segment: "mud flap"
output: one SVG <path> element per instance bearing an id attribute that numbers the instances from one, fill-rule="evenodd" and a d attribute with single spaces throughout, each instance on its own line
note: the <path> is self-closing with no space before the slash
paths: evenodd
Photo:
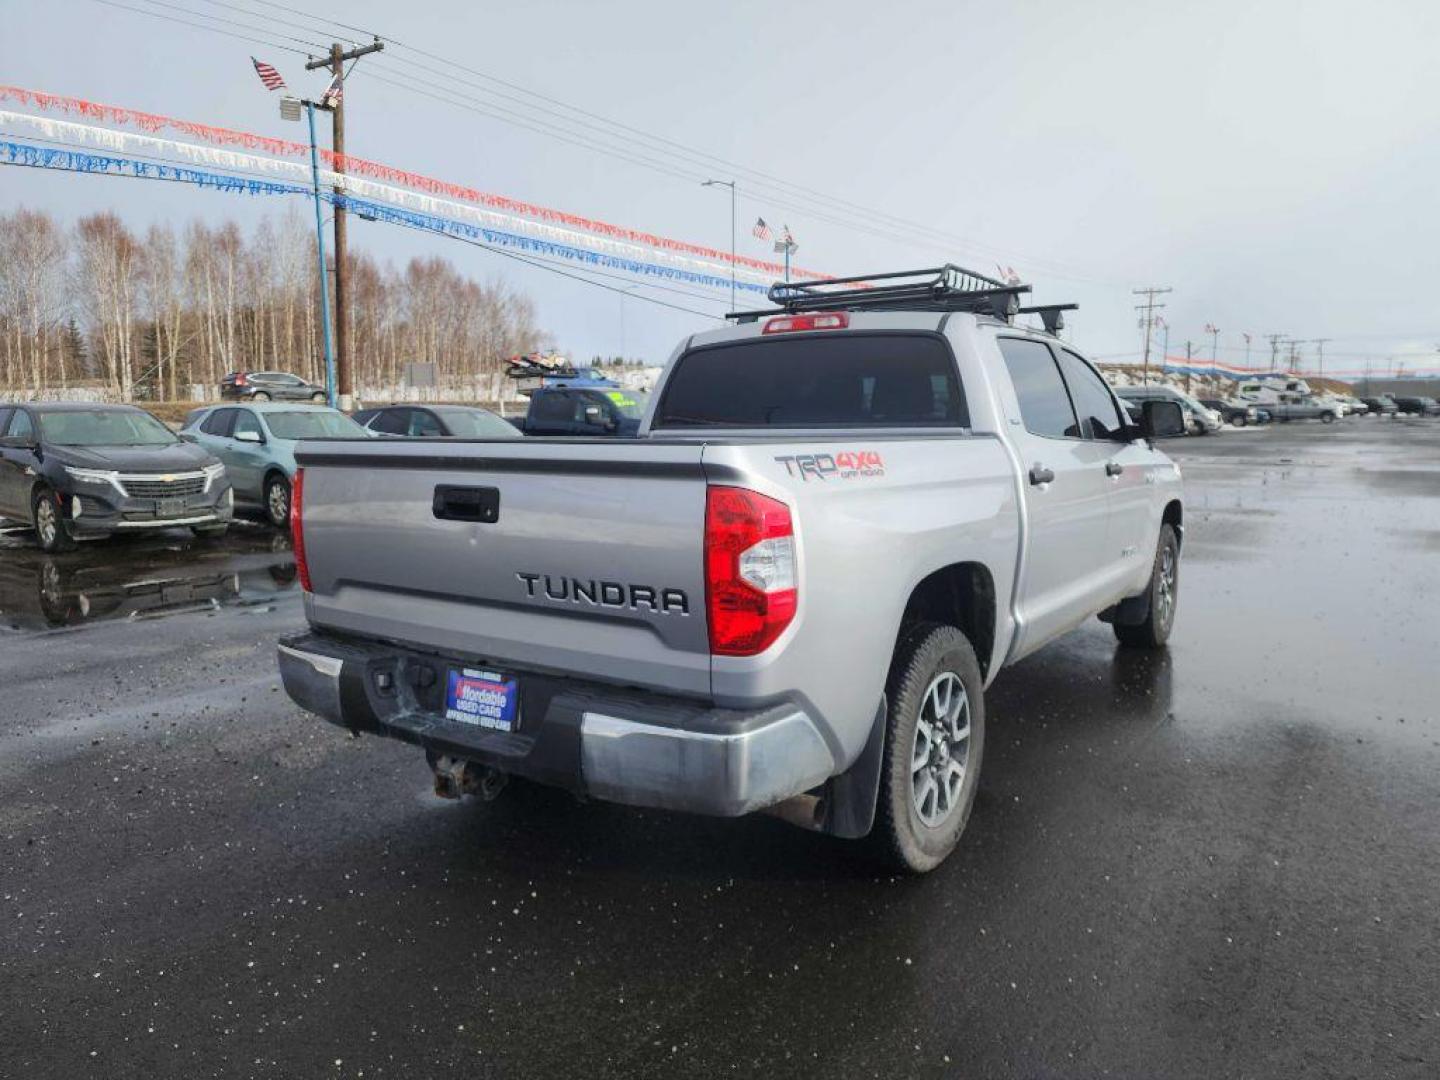
<path id="1" fill-rule="evenodd" d="M 825 796 L 826 811 L 822 832 L 848 839 L 857 839 L 868 835 L 873 825 L 878 796 L 888 709 L 886 698 L 882 695 L 867 742 L 860 755 L 847 771 L 829 780 Z"/>

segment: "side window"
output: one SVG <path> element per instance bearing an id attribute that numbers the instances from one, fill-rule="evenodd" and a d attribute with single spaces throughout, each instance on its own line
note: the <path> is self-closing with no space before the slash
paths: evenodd
<path id="1" fill-rule="evenodd" d="M 532 405 L 532 416 L 535 421 L 551 423 L 569 423 L 575 419 L 577 404 L 567 393 L 548 393 L 540 396 Z"/>
<path id="2" fill-rule="evenodd" d="M 415 409 L 410 411 L 409 434 L 413 436 L 426 437 L 441 436 L 443 433 L 438 422 L 432 413 L 425 410 Z"/>
<path id="3" fill-rule="evenodd" d="M 381 412 L 370 426 L 372 430 L 382 434 L 393 435 L 404 435 L 407 429 L 409 409 L 386 409 Z"/>
<path id="4" fill-rule="evenodd" d="M 263 432 L 258 419 L 250 410 L 231 410 L 236 414 L 231 437 L 237 437 L 243 432 L 252 432 L 263 440 Z"/>
<path id="5" fill-rule="evenodd" d="M 16 437 L 33 439 L 35 435 L 34 425 L 28 413 L 23 410 L 17 409 L 13 414 L 6 433 L 10 437 Z"/>
<path id="6" fill-rule="evenodd" d="M 200 429 L 204 433 L 220 437 L 228 437 L 237 409 L 220 409 L 212 412 L 202 423 Z"/>
<path id="7" fill-rule="evenodd" d="M 1081 438 L 1081 430 L 1055 359 L 1046 345 L 1032 340 L 1001 338 L 999 345 L 1016 391 L 1024 424 L 1028 431 L 1036 435 L 1053 438 Z"/>
<path id="8" fill-rule="evenodd" d="M 1059 354 L 1061 366 L 1086 437 L 1099 440 L 1113 440 L 1125 425 L 1114 402 L 1108 387 L 1101 376 L 1075 353 L 1062 349 Z"/>

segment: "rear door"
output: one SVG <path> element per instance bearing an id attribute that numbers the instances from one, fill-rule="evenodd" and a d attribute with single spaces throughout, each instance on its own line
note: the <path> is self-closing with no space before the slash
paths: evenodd
<path id="1" fill-rule="evenodd" d="M 998 343 L 1014 389 L 1014 405 L 1007 404 L 1009 434 L 1020 456 L 1028 530 L 1018 597 L 1022 628 L 1017 650 L 1028 652 L 1078 624 L 1097 609 L 1094 597 L 1105 592 L 1115 561 L 1109 557 L 1110 480 L 1105 467 L 1111 448 L 1085 436 L 1055 355 L 1045 343 L 1032 339 L 1001 337 Z"/>

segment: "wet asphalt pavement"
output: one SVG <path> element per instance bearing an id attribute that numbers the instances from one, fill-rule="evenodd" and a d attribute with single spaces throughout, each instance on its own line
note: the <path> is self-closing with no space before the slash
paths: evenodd
<path id="1" fill-rule="evenodd" d="M 435 800 L 423 756 L 409 746 L 349 736 L 293 709 L 274 676 L 273 640 L 302 621 L 285 542 L 256 525 L 212 546 L 176 536 L 45 559 L 21 536 L 0 537 L 0 1077 L 876 1076 L 881 1077 L 1436 1077 L 1440 1066 L 1440 422 L 1357 420 L 1331 426 L 1295 424 L 1172 443 L 1187 476 L 1187 528 L 1178 627 L 1167 655 L 1119 652 L 1098 622 L 1004 673 L 990 693 L 991 726 L 977 807 L 961 847 L 938 872 L 914 881 L 878 875 L 854 847 L 761 818 L 728 822 L 636 811 L 514 788 L 490 805 Z"/>

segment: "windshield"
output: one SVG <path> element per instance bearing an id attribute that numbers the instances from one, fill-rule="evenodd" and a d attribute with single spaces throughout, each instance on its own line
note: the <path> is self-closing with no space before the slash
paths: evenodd
<path id="1" fill-rule="evenodd" d="M 623 418 L 631 420 L 641 420 L 648 405 L 649 395 L 646 391 L 630 390 L 611 390 L 603 392 L 604 396 L 614 405 L 616 410 Z"/>
<path id="2" fill-rule="evenodd" d="M 266 412 L 264 416 L 265 422 L 274 438 L 290 440 L 333 437 L 350 438 L 367 437 L 364 427 L 337 411 L 298 411 Z"/>
<path id="3" fill-rule="evenodd" d="M 500 416 L 482 409 L 436 409 L 454 436 L 461 437 L 492 438 L 520 438 L 521 434 L 514 426 Z"/>
<path id="4" fill-rule="evenodd" d="M 97 410 L 42 412 L 39 417 L 40 428 L 44 441 L 53 445 L 76 446 L 132 446 L 169 445 L 178 441 L 168 428 L 150 415 L 140 410 L 121 409 Z"/>

